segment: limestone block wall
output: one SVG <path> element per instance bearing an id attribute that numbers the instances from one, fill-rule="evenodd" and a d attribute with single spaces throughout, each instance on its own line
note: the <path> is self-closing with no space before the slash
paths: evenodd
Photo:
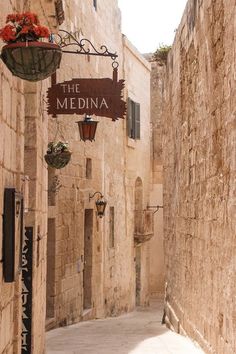
<path id="1" fill-rule="evenodd" d="M 25 135 L 24 158 L 24 173 L 29 179 L 29 190 L 28 211 L 25 215 L 24 221 L 25 225 L 33 227 L 33 268 L 32 301 L 32 351 L 36 353 L 43 353 L 44 349 L 45 329 L 45 315 L 46 305 L 45 301 L 46 289 L 46 263 L 47 229 L 47 184 L 48 180 L 47 175 L 47 166 L 44 160 L 44 154 L 46 150 L 48 137 L 46 116 L 44 114 L 43 94 L 48 86 L 48 79 L 43 82 L 35 83 L 24 82 L 25 112 Z"/>
<path id="2" fill-rule="evenodd" d="M 22 113 L 24 112 L 24 104 L 23 87 L 22 83 L 15 79 L 4 66 L 1 62 L 0 65 L 1 74 L 0 83 L 0 90 L 1 94 L 0 113 L 1 128 L 0 130 L 1 138 L 0 161 L 0 208 L 1 212 L 0 253 L 0 257 L 1 261 L 0 266 L 0 353 L 17 351 L 19 346 L 21 333 L 21 278 L 19 276 L 14 283 L 5 283 L 3 276 L 3 259 L 2 246 L 3 238 L 2 231 L 4 188 L 15 188 L 19 191 L 23 191 L 23 181 L 24 167 L 22 163 L 24 154 L 24 117 Z"/>
<path id="3" fill-rule="evenodd" d="M 1 137 L 0 160 L 0 194 L 1 224 L 0 231 L 2 229 L 3 199 L 4 188 L 9 187 L 14 188 L 26 197 L 26 181 L 28 181 L 28 197 L 25 203 L 28 212 L 24 212 L 24 226 L 33 226 L 33 282 L 32 305 L 32 353 L 44 353 L 45 317 L 46 267 L 47 202 L 47 168 L 43 158 L 47 144 L 47 123 L 44 111 L 44 102 L 43 98 L 48 84 L 48 80 L 35 84 L 31 84 L 12 76 L 9 70 L 0 61 L 0 121 L 1 127 L 0 131 Z M 0 235 L 0 353 L 21 353 L 22 311 L 23 305 L 21 295 L 22 290 L 21 273 L 13 283 L 5 283 L 3 277 L 2 231 Z M 32 10 L 39 14 L 42 24 L 48 24 L 47 18 L 37 7 L 31 8 L 28 1 L 5 1 L 1 8 L 0 27 L 4 25 L 7 14 L 17 12 Z M 40 5 L 42 10 L 46 3 L 41 0 Z"/>
<path id="4" fill-rule="evenodd" d="M 234 276 L 236 268 L 235 255 L 235 160 L 236 143 L 235 133 L 235 3 L 231 1 L 192 1 L 188 2 L 182 21 L 178 29 L 173 47 L 168 59 L 164 123 L 164 197 L 165 249 L 167 280 L 166 306 L 167 316 L 177 331 L 185 331 L 203 347 L 207 353 L 230 354 L 236 352 L 235 291 Z"/>
<path id="5" fill-rule="evenodd" d="M 149 204 L 150 206 L 163 205 L 163 182 L 162 139 L 163 99 L 165 92 L 165 88 L 164 84 L 165 78 L 165 72 L 166 68 L 164 63 L 155 61 L 150 58 L 151 64 L 151 160 L 152 164 L 151 173 L 152 178 L 151 181 L 151 190 Z M 161 207 L 158 211 L 155 208 L 151 209 L 154 214 L 154 236 L 150 241 L 150 248 L 151 252 L 150 257 L 150 292 L 153 297 L 162 297 L 164 293 L 164 284 L 165 280 L 164 263 L 163 234 L 163 210 Z"/>
<path id="6" fill-rule="evenodd" d="M 150 91 L 149 82 L 150 69 L 148 63 L 137 53 L 129 54 L 129 59 L 136 69 L 126 75 L 123 58 L 127 49 L 123 48 L 122 36 L 120 30 L 120 12 L 116 1 L 102 0 L 97 3 L 97 8 L 93 7 L 93 2 L 80 2 L 74 1 L 65 4 L 65 13 L 66 19 L 62 27 L 89 39 L 98 50 L 104 43 L 111 52 L 117 52 L 119 65 L 119 79 L 125 78 L 134 98 L 138 98 L 142 106 L 142 141 L 136 143 L 136 147 L 127 148 L 126 120 L 120 119 L 113 123 L 110 118 L 92 117 L 98 121 L 95 142 L 80 142 L 78 128 L 75 121 L 84 119 L 75 115 L 49 118 L 49 140 L 60 139 L 68 141 L 73 152 L 71 162 L 62 170 L 53 172 L 49 170 L 49 195 L 48 202 L 51 243 L 48 249 L 48 259 L 52 266 L 48 272 L 47 315 L 53 326 L 59 326 L 90 318 L 114 315 L 133 309 L 135 304 L 134 223 L 134 188 L 137 177 L 142 176 L 144 187 L 143 196 L 146 206 L 148 198 L 149 186 L 150 147 L 149 138 L 149 95 Z M 64 54 L 61 68 L 57 73 L 57 82 L 78 78 L 112 78 L 112 62 L 110 58 L 79 56 Z M 95 198 L 89 201 L 89 194 L 100 191 L 108 201 L 104 218 L 98 220 L 95 209 Z M 142 275 L 143 279 L 142 303 L 148 303 L 148 255 L 147 246 L 144 246 Z M 59 180 L 60 187 L 56 193 L 51 193 L 50 188 L 55 178 Z M 114 245 L 111 242 L 112 211 L 114 210 Z M 145 167 L 141 163 L 145 158 L 147 162 Z M 90 240 L 86 239 L 90 231 Z M 55 239 L 55 248 L 52 246 Z"/>
<path id="7" fill-rule="evenodd" d="M 55 118 L 49 118 L 49 140 L 55 139 L 63 139 L 68 141 L 73 152 L 71 161 L 67 167 L 55 173 L 61 186 L 53 201 L 49 197 L 49 219 L 55 222 L 55 256 L 53 268 L 54 272 L 48 282 L 55 280 L 51 293 L 52 309 L 51 315 L 56 326 L 63 325 L 83 319 L 121 313 L 133 308 L 134 300 L 132 266 L 131 262 L 133 235 L 128 235 L 127 230 L 124 205 L 125 195 L 124 160 L 124 128 L 126 123 L 121 119 L 115 122 L 108 118 L 92 117 L 99 121 L 97 129 L 95 142 L 80 142 L 78 128 L 74 121 L 83 120 L 82 116 L 65 116 L 58 117 L 59 131 L 55 138 L 57 123 Z M 98 6 L 96 10 L 92 2 L 80 3 L 76 1 L 65 4 L 65 11 L 66 19 L 62 28 L 79 33 L 90 40 L 99 49 L 102 44 L 106 45 L 110 51 L 116 51 L 119 56 L 119 78 L 123 78 L 123 70 L 122 65 L 123 59 L 122 38 L 120 30 L 120 14 L 116 1 L 111 4 L 109 0 L 98 1 Z M 112 78 L 112 62 L 110 58 L 64 55 L 61 67 L 57 74 L 57 81 L 60 82 L 74 78 Z M 89 195 L 97 191 L 103 193 L 108 202 L 105 216 L 102 220 L 97 218 L 95 210 L 95 198 L 89 201 Z M 109 246 L 110 228 L 110 211 L 114 206 L 114 246 Z M 88 224 L 92 231 L 90 249 L 86 255 L 85 237 Z M 85 267 L 91 261 L 90 280 L 85 277 Z M 85 299 L 87 291 L 91 292 L 90 306 L 85 306 Z M 90 289 L 85 290 L 85 280 L 87 285 L 91 284 Z M 55 176 L 51 175 L 49 179 L 49 185 Z M 85 219 L 90 214 L 91 220 Z M 88 257 L 85 265 L 85 257 Z"/>
<path id="8" fill-rule="evenodd" d="M 0 65 L 0 134 L 1 138 L 0 157 L 0 250 L 0 353 L 17 353 L 20 347 L 21 337 L 21 279 L 19 275 L 14 283 L 5 283 L 3 276 L 3 254 L 2 250 L 3 238 L 2 230 L 3 222 L 3 212 L 4 188 L 15 188 L 19 191 L 23 191 L 23 184 L 24 168 L 23 164 L 24 150 L 24 106 L 25 102 L 24 97 L 24 88 L 22 82 L 13 77 L 1 60 Z M 6 15 L 23 5 L 21 1 L 17 2 L 5 1 L 1 9 L 0 27 L 5 24 Z"/>
<path id="9" fill-rule="evenodd" d="M 140 139 L 133 139 L 129 137 L 127 131 L 125 131 L 125 175 L 126 197 L 126 219 L 128 231 L 128 235 L 131 239 L 131 245 L 134 246 L 132 238 L 134 233 L 134 216 L 137 211 L 143 212 L 146 208 L 149 200 L 150 176 L 150 165 L 151 163 L 150 154 L 150 75 L 151 67 L 147 60 L 141 56 L 135 47 L 130 42 L 124 35 L 123 39 L 124 47 L 124 77 L 126 81 L 126 97 L 140 104 Z M 140 289 L 140 296 L 139 305 L 147 305 L 149 302 L 149 292 L 150 286 L 149 281 L 150 261 L 149 242 L 140 245 L 140 250 L 134 249 L 131 259 L 134 276 L 136 272 L 136 281 L 133 283 L 136 288 L 138 281 Z M 140 195 L 137 202 L 135 187 L 137 187 L 137 181 L 139 181 Z M 140 270 L 140 280 L 137 280 L 137 266 Z"/>

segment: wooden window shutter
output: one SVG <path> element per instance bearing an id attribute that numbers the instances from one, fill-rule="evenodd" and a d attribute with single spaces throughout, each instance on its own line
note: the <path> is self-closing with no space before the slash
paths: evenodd
<path id="1" fill-rule="evenodd" d="M 97 0 L 93 0 L 93 5 L 95 9 L 96 11 L 97 9 Z"/>
<path id="2" fill-rule="evenodd" d="M 135 139 L 140 139 L 140 105 L 139 103 L 135 103 Z"/>
<path id="3" fill-rule="evenodd" d="M 63 5 L 63 1 L 61 0 L 56 0 L 55 3 L 56 17 L 59 25 L 60 25 L 64 22 L 65 18 L 65 15 Z"/>
<path id="4" fill-rule="evenodd" d="M 127 133 L 130 138 L 132 135 L 132 101 L 129 97 L 128 99 L 127 110 Z"/>

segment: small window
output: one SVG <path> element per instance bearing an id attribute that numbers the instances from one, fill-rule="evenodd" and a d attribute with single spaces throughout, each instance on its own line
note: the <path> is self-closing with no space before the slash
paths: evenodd
<path id="1" fill-rule="evenodd" d="M 91 179 L 92 177 L 92 162 L 91 158 L 86 158 L 86 179 Z"/>
<path id="2" fill-rule="evenodd" d="M 63 6 L 63 1 L 61 0 L 56 0 L 55 3 L 56 16 L 58 24 L 60 25 L 64 22 L 65 18 L 65 14 Z"/>
<path id="3" fill-rule="evenodd" d="M 128 97 L 128 101 L 127 120 L 127 126 L 128 136 L 133 139 L 140 139 L 140 104 L 135 102 L 129 98 Z"/>
<path id="4" fill-rule="evenodd" d="M 114 207 L 110 207 L 109 220 L 109 228 L 110 226 L 109 234 L 109 244 L 110 248 L 113 248 L 114 246 L 114 240 L 115 242 L 114 237 Z"/>
<path id="5" fill-rule="evenodd" d="M 97 9 L 97 0 L 93 0 L 93 5 L 95 9 L 96 11 Z"/>

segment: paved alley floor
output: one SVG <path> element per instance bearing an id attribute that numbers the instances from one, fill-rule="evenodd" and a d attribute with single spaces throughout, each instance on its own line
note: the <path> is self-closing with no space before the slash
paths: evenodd
<path id="1" fill-rule="evenodd" d="M 161 324 L 162 312 L 162 304 L 158 302 L 154 302 L 150 308 L 139 308 L 133 312 L 119 317 L 83 322 L 47 332 L 47 344 L 46 353 L 49 354 L 141 354 L 200 354 L 205 353 L 197 347 L 187 338 L 179 335 L 169 330 Z"/>

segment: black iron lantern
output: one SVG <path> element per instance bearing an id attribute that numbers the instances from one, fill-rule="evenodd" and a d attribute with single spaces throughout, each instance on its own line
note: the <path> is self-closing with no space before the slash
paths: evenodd
<path id="1" fill-rule="evenodd" d="M 37 81 L 42 80 L 47 78 L 59 68 L 61 60 L 62 55 L 62 51 L 60 47 L 56 44 L 37 41 L 29 41 L 27 42 L 18 42 L 9 44 L 4 46 L 1 53 L 1 58 L 12 74 L 25 80 L 32 81 Z"/>
<path id="2" fill-rule="evenodd" d="M 97 211 L 97 215 L 101 218 L 104 216 L 107 203 L 107 201 L 106 201 L 101 193 L 102 192 L 96 192 L 92 195 L 93 196 L 89 195 L 89 202 L 96 194 L 100 194 L 100 195 L 96 201 L 95 203 Z"/>
<path id="3" fill-rule="evenodd" d="M 91 116 L 85 115 L 85 117 L 83 121 L 79 121 L 75 122 L 77 123 L 79 127 L 80 139 L 84 141 L 88 140 L 92 141 L 95 140 L 95 135 L 98 122 L 93 120 Z"/>

